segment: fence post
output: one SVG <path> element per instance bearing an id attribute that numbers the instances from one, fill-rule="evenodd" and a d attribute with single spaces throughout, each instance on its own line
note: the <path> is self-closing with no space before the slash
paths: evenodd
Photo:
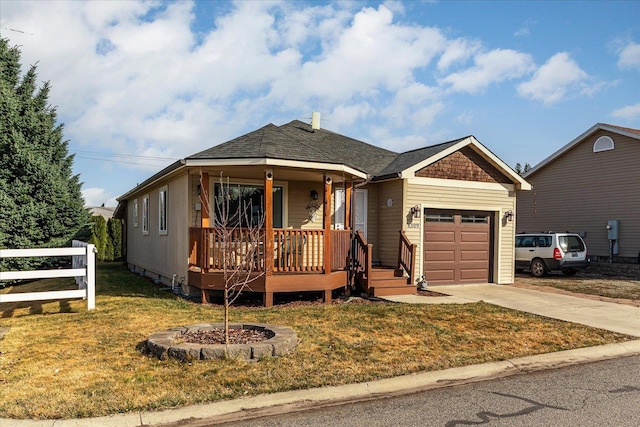
<path id="1" fill-rule="evenodd" d="M 86 288 L 87 296 L 87 309 L 91 310 L 95 309 L 95 251 L 95 245 L 91 244 L 87 244 L 86 249 L 86 274 L 87 284 Z"/>

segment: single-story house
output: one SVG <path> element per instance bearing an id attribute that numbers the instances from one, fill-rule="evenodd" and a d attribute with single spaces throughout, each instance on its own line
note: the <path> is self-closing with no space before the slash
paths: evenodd
<path id="1" fill-rule="evenodd" d="M 365 291 L 374 296 L 415 293 L 418 281 L 423 275 L 429 284 L 488 283 L 508 284 L 513 282 L 516 191 L 531 189 L 527 182 L 472 136 L 402 153 L 395 153 L 319 127 L 319 113 L 314 113 L 311 125 L 297 120 L 280 126 L 269 124 L 252 132 L 177 161 L 120 197 L 117 215 L 126 219 L 126 257 L 130 268 L 164 282 L 182 283 L 185 292 L 199 292 L 206 303 L 210 290 L 223 290 L 220 244 L 213 225 L 221 179 L 233 188 L 226 196 L 234 207 L 251 203 L 254 215 L 264 218 L 264 235 L 252 259 L 226 259 L 228 267 L 248 270 L 259 276 L 251 284 L 251 290 L 263 293 L 265 306 L 271 305 L 276 292 L 324 291 L 325 301 L 331 300 L 331 291 L 346 287 L 352 276 Z M 235 243 L 239 254 L 248 252 L 240 230 Z"/>
<path id="2" fill-rule="evenodd" d="M 635 262 L 640 261 L 640 193 L 638 189 L 640 182 L 640 130 L 607 124 L 597 123 L 524 174 L 523 176 L 533 187 L 532 191 L 519 193 L 517 197 L 518 216 L 517 232 L 562 231 L 577 232 L 585 236 L 589 256 L 597 261 L 605 261 L 612 257 L 613 261 Z"/>

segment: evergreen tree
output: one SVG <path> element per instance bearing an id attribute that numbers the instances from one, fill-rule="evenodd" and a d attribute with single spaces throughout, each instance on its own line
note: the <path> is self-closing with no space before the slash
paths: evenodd
<path id="1" fill-rule="evenodd" d="M 10 47 L 7 39 L 0 38 L 0 248 L 30 248 L 67 246 L 70 241 L 89 221 L 89 213 L 83 206 L 79 176 L 72 174 L 73 155 L 68 154 L 68 142 L 63 140 L 63 125 L 56 123 L 56 108 L 48 104 L 50 86 L 47 81 L 38 90 L 35 64 L 21 77 L 20 51 L 18 47 Z M 27 258 L 4 259 L 3 269 L 38 268 Z"/>
<path id="2" fill-rule="evenodd" d="M 107 223 L 108 234 L 113 246 L 113 260 L 120 260 L 122 257 L 122 220 L 114 218 L 110 218 Z"/>
<path id="3" fill-rule="evenodd" d="M 92 216 L 91 220 L 92 224 L 92 233 L 90 243 L 94 244 L 96 248 L 98 260 L 102 261 L 109 260 L 109 256 L 107 252 L 108 248 L 108 241 L 107 224 L 104 217 L 98 215 L 96 216 Z M 110 252 L 113 252 L 112 248 Z"/>

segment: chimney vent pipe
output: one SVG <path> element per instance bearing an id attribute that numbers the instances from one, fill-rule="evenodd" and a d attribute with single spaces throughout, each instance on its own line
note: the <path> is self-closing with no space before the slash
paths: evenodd
<path id="1" fill-rule="evenodd" d="M 312 122 L 311 124 L 312 130 L 319 130 L 320 128 L 320 113 L 318 112 L 313 112 L 312 115 Z"/>

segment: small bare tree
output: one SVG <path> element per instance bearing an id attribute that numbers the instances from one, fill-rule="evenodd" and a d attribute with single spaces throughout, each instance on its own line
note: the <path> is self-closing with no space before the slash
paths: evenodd
<path id="1" fill-rule="evenodd" d="M 264 275 L 264 269 L 260 268 L 263 261 L 264 229 L 264 213 L 261 206 L 254 206 L 250 198 L 248 202 L 243 200 L 241 187 L 232 187 L 227 176 L 225 180 L 221 172 L 218 191 L 214 191 L 214 208 L 207 211 L 213 212 L 212 219 L 214 253 L 221 258 L 224 284 L 224 331 L 226 351 L 228 357 L 229 333 L 229 307 L 236 301 L 243 291 L 251 291 L 250 284 Z M 209 205 L 209 196 L 205 195 L 206 204 Z"/>

